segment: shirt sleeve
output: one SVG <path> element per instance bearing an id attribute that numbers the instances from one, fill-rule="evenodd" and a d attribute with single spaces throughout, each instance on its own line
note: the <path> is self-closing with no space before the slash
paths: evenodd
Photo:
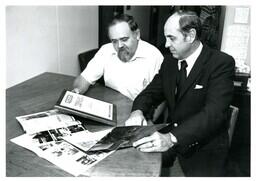
<path id="1" fill-rule="evenodd" d="M 160 51 L 157 50 L 153 60 L 154 63 L 152 65 L 150 73 L 149 71 L 149 76 L 150 82 L 153 80 L 154 76 L 158 73 L 160 68 L 163 61 L 163 56 L 160 52 Z"/>
<path id="2" fill-rule="evenodd" d="M 95 55 L 89 62 L 87 66 L 83 72 L 82 71 L 81 76 L 87 80 L 90 84 L 95 84 L 95 82 L 103 76 L 104 71 L 105 61 L 107 57 L 106 51 L 106 47 L 102 46 L 99 50 Z"/>

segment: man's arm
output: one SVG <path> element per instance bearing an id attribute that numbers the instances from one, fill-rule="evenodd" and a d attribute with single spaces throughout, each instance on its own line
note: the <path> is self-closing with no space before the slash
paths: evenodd
<path id="1" fill-rule="evenodd" d="M 74 80 L 73 85 L 73 89 L 72 91 L 76 93 L 83 94 L 87 91 L 90 85 L 90 83 L 84 78 L 82 78 L 84 77 L 80 75 Z"/>
<path id="2" fill-rule="evenodd" d="M 157 120 L 160 116 L 161 114 L 165 114 L 165 111 L 167 107 L 166 106 L 166 101 L 162 102 L 154 111 L 154 113 L 152 119 L 153 122 L 157 121 Z"/>
<path id="3" fill-rule="evenodd" d="M 145 125 L 146 120 L 145 117 L 152 109 L 152 107 L 155 107 L 161 103 L 164 99 L 162 87 L 161 72 L 162 67 L 159 71 L 159 74 L 156 74 L 154 78 L 150 84 L 138 95 L 134 101 L 132 109 L 132 112 L 129 118 L 126 122 L 125 124 L 128 125 Z"/>
<path id="4" fill-rule="evenodd" d="M 214 137 L 219 134 L 220 131 L 225 129 L 226 114 L 229 106 L 232 100 L 233 84 L 232 78 L 234 74 L 234 62 L 233 58 L 229 57 L 225 57 L 221 59 L 214 59 L 214 65 L 211 66 L 213 70 L 209 70 L 211 73 L 208 83 L 207 91 L 205 96 L 205 100 L 204 104 L 199 111 L 188 117 L 184 119 L 180 125 L 172 129 L 172 134 L 177 138 L 179 145 L 180 150 L 186 151 L 192 145 L 203 143 L 208 141 Z M 193 103 L 187 106 L 190 106 L 194 103 L 191 101 Z"/>
<path id="5" fill-rule="evenodd" d="M 104 62 L 106 58 L 109 54 L 109 45 L 107 44 L 108 45 L 103 45 L 95 55 L 88 63 L 86 67 L 81 74 L 77 77 L 73 83 L 73 92 L 83 94 L 88 90 L 89 86 L 94 84 L 97 80 L 103 76 L 104 72 Z"/>

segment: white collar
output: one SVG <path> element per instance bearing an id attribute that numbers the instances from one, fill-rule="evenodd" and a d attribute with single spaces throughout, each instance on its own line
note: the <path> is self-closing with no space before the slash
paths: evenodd
<path id="1" fill-rule="evenodd" d="M 193 66 L 195 62 L 199 56 L 202 50 L 203 46 L 201 42 L 200 43 L 197 49 L 189 56 L 185 59 L 189 67 L 186 68 L 187 72 L 187 76 L 188 75 Z M 180 70 L 180 64 L 182 60 L 183 60 L 185 60 L 184 59 L 181 60 L 178 60 L 178 65 Z"/>

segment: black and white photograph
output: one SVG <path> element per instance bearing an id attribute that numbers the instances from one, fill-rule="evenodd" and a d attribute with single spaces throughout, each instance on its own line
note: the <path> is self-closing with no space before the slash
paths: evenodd
<path id="1" fill-rule="evenodd" d="M 21 177 L 125 177 L 129 179 L 133 177 L 163 179 L 167 177 L 171 179 L 194 178 L 243 178 L 253 180 L 254 174 L 254 155 L 253 116 L 251 112 L 254 102 L 250 100 L 253 87 L 253 48 L 255 33 L 254 21 L 255 8 L 250 1 L 232 3 L 227 0 L 207 3 L 166 1 L 135 2 L 127 1 L 86 2 L 69 1 L 61 2 L 57 1 L 53 3 L 40 2 L 18 3 L 5 1 L 1 6 L 4 33 L 3 34 L 5 69 L 2 73 L 5 77 L 3 106 L 5 148 L 4 157 L 6 167 L 4 175 L 7 179 Z M 78 97 L 74 107 L 64 105 L 72 102 L 73 97 Z M 104 150 L 98 156 L 93 149 Z M 135 131 L 137 136 L 134 140 L 131 130 Z M 32 146 L 33 141 L 41 147 Z M 101 143 L 101 149 L 96 148 Z"/>
<path id="2" fill-rule="evenodd" d="M 77 162 L 81 162 L 80 163 L 85 165 L 89 165 L 95 162 L 97 160 L 95 160 L 91 158 L 87 155 L 85 156 L 84 156 L 78 159 Z"/>

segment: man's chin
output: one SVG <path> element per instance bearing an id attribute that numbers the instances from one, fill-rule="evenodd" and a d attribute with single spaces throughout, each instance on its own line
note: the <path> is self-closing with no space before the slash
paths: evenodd
<path id="1" fill-rule="evenodd" d="M 130 60 L 129 56 L 122 55 L 118 55 L 118 58 L 123 62 L 128 62 Z"/>
<path id="2" fill-rule="evenodd" d="M 178 55 L 174 53 L 171 52 L 173 58 L 179 59 Z"/>

